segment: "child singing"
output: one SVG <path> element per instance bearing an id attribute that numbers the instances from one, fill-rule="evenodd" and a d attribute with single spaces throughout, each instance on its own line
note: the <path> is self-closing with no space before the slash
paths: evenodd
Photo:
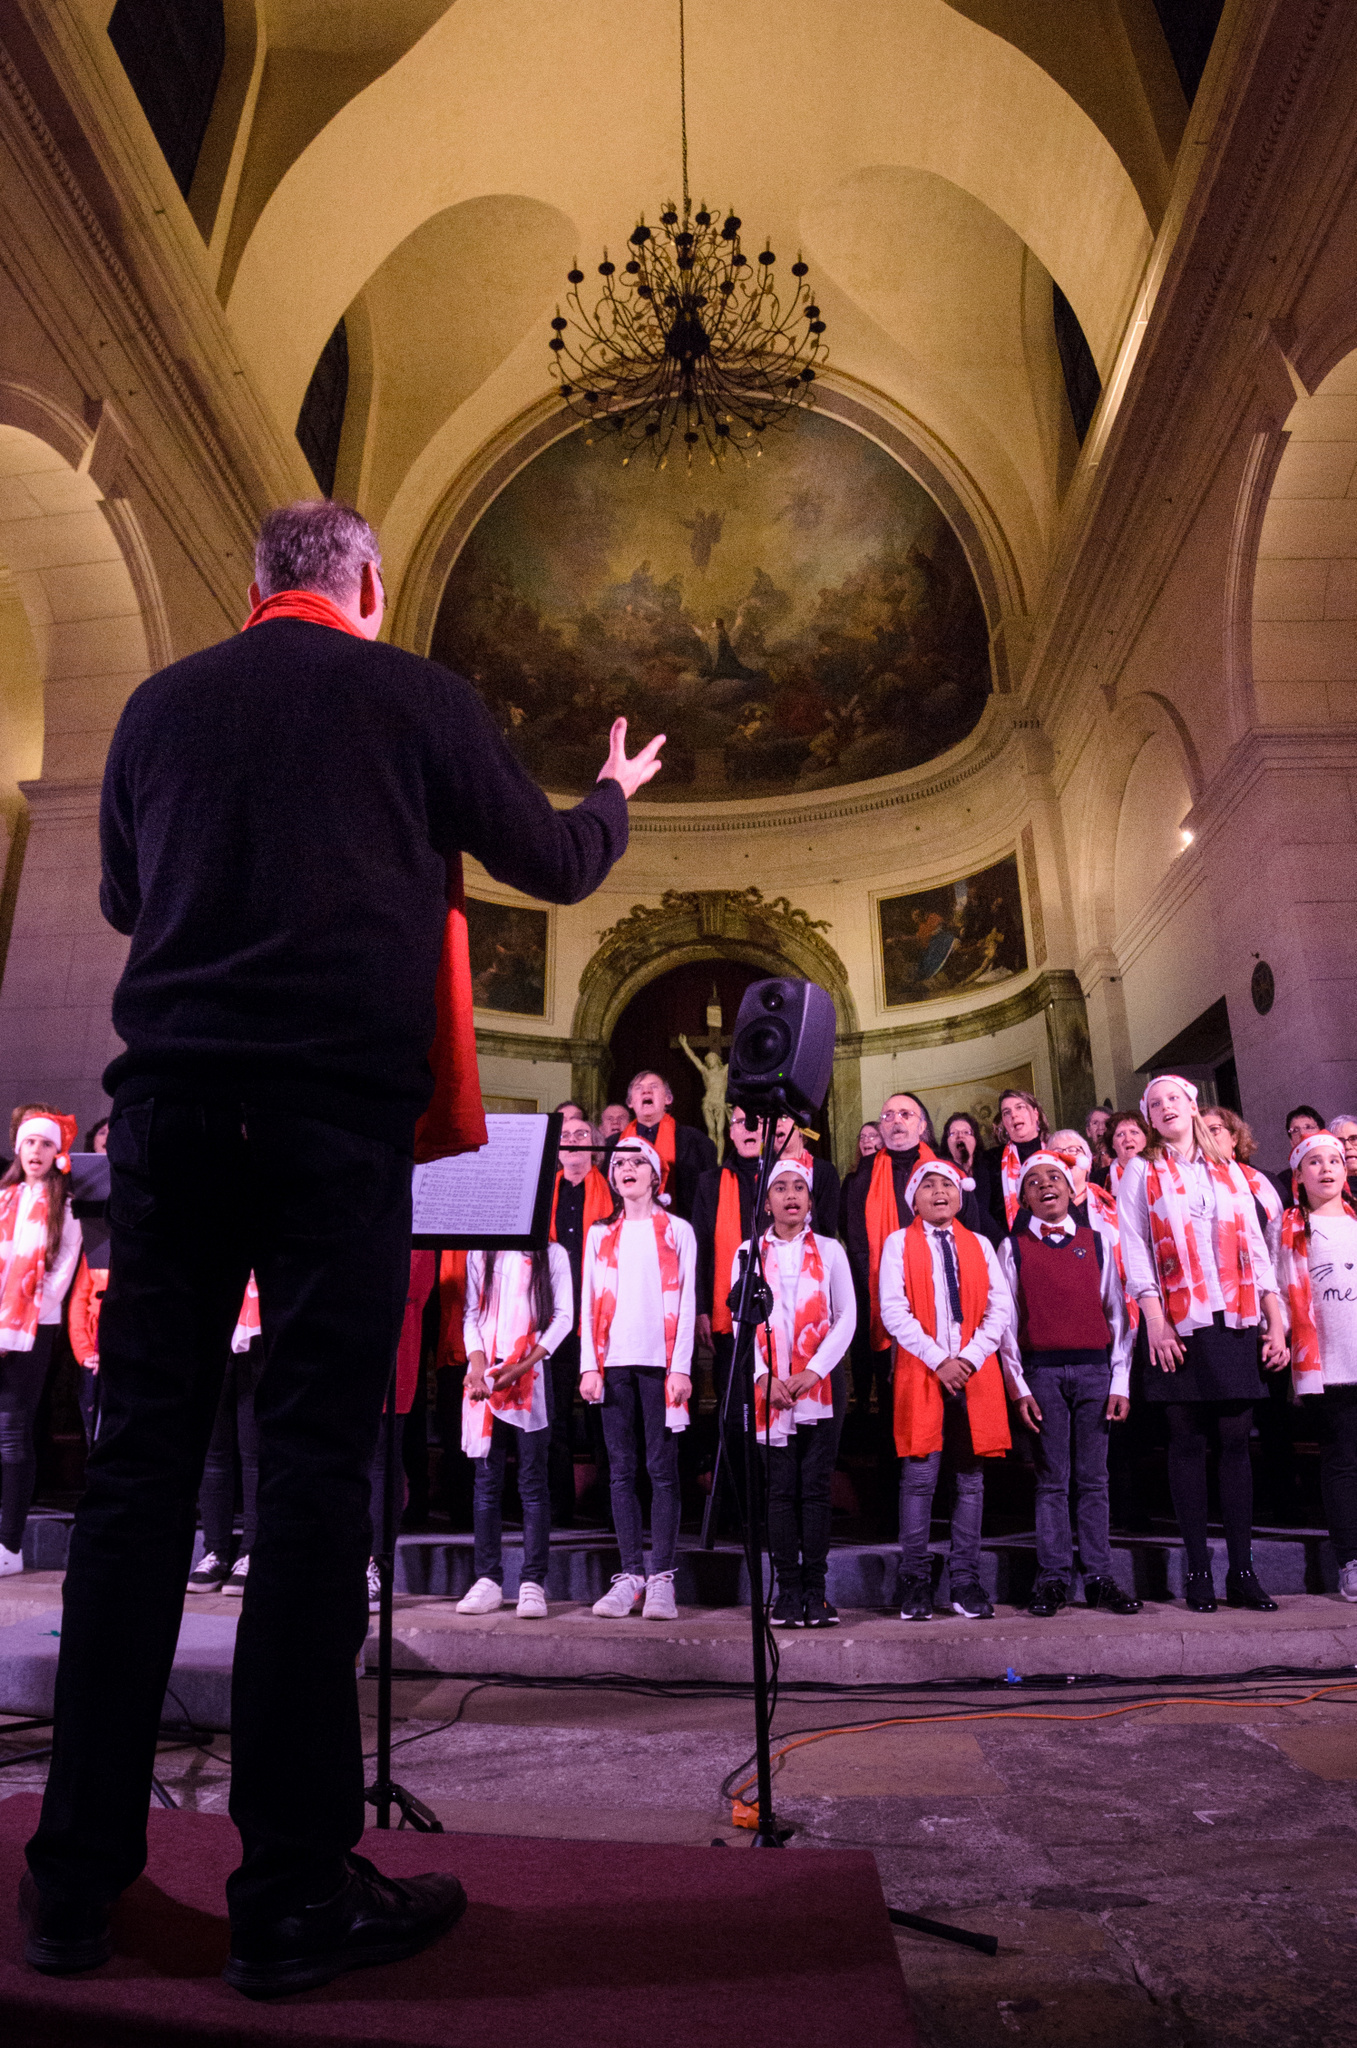
<path id="1" fill-rule="evenodd" d="M 1035 1432 L 1037 1575 L 1030 1613 L 1048 1619 L 1066 1604 L 1074 1570 L 1069 1498 L 1073 1476 L 1086 1604 L 1126 1615 L 1140 1611 L 1141 1602 L 1122 1592 L 1112 1575 L 1108 1475 L 1108 1426 L 1128 1415 L 1132 1334 L 1113 1248 L 1090 1222 L 1081 1222 L 1075 1212 L 1076 1173 L 1057 1152 L 1034 1153 L 1022 1164 L 1018 1219 L 998 1258 L 1018 1310 L 1000 1349 L 1024 1425 Z"/>
<path id="2" fill-rule="evenodd" d="M 759 1240 L 759 1259 L 773 1299 L 771 1315 L 756 1331 L 755 1417 L 767 1475 L 769 1539 L 779 1588 L 771 1617 L 773 1626 L 819 1627 L 836 1624 L 840 1617 L 825 1595 L 831 1523 L 831 1486 L 845 1401 L 834 1399 L 843 1382 L 842 1364 L 857 1324 L 854 1291 L 846 1253 L 835 1240 L 813 1231 L 808 1222 L 813 1197 L 812 1162 L 797 1156 L 779 1163 L 767 1192 L 772 1225 Z M 730 1272 L 731 1286 L 738 1284 L 748 1244 L 740 1248 Z"/>
<path id="3" fill-rule="evenodd" d="M 609 1177 L 618 1198 L 611 1218 L 589 1230 L 583 1265 L 581 1329 L 581 1393 L 586 1402 L 601 1402 L 610 1469 L 610 1492 L 622 1567 L 592 1611 L 598 1616 L 625 1618 L 644 1595 L 643 1619 L 677 1619 L 673 1582 L 680 1514 L 676 1433 L 687 1427 L 695 1314 L 696 1244 L 692 1227 L 660 1206 L 663 1169 L 659 1154 L 645 1139 L 629 1133 L 610 1157 Z M 636 1491 L 637 1414 L 643 1427 L 647 1468 L 652 1486 L 650 1575 L 645 1574 L 641 1510 Z"/>
<path id="4" fill-rule="evenodd" d="M 81 1232 L 68 1203 L 69 1154 L 78 1130 L 76 1120 L 39 1103 L 15 1109 L 10 1128 L 16 1156 L 0 1182 L 0 1576 L 23 1572 L 22 1542 L 37 1473 L 34 1424 L 60 1328 L 62 1305 L 81 1254 Z"/>
<path id="5" fill-rule="evenodd" d="M 914 1221 L 888 1238 L 882 1253 L 879 1287 L 881 1321 L 894 1341 L 894 1439 L 900 1458 L 901 1619 L 929 1620 L 934 1612 L 929 1556 L 932 1508 L 945 1450 L 956 1479 L 956 1500 L 952 1517 L 949 1592 L 952 1611 L 966 1618 L 989 1618 L 994 1610 L 980 1582 L 980 1541 L 983 1512 L 984 1458 L 1001 1456 L 1011 1445 L 1003 1374 L 997 1353 L 1014 1304 L 989 1241 L 956 1222 L 968 1183 L 952 1160 L 920 1160 L 905 1191 Z"/>
<path id="6" fill-rule="evenodd" d="M 545 1590 L 551 1529 L 548 1459 L 554 1403 L 552 1381 L 546 1362 L 573 1328 L 574 1306 L 569 1260 L 565 1247 L 556 1242 L 534 1252 L 470 1252 L 467 1257 L 464 1338 L 468 1361 L 463 1398 L 463 1449 L 476 1463 L 473 1507 L 476 1581 L 457 1605 L 458 1613 L 484 1616 L 503 1605 L 502 1500 L 508 1451 L 514 1445 L 523 1515 L 523 1558 L 516 1610 L 518 1618 L 545 1618 L 548 1612 Z"/>
<path id="7" fill-rule="evenodd" d="M 1327 1131 L 1305 1135 L 1293 1149 L 1289 1163 L 1297 1204 L 1287 1210 L 1282 1221 L 1279 1278 L 1290 1330 L 1292 1375 L 1296 1394 L 1316 1421 L 1320 1445 L 1320 1479 L 1326 1519 L 1339 1568 L 1339 1591 L 1345 1600 L 1357 1603 L 1357 1219 L 1345 1199 L 1347 1166 L 1343 1140 Z"/>

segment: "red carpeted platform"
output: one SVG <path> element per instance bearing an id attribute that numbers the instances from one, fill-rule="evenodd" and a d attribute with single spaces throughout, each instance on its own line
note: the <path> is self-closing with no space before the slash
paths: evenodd
<path id="1" fill-rule="evenodd" d="M 852 2039 L 872 2048 L 914 2048 L 915 2036 L 874 1860 L 864 1852 L 717 1850 L 600 1842 L 368 1833 L 363 1851 L 393 1876 L 443 1867 L 460 1875 L 471 1901 L 461 1924 L 425 1955 L 405 1964 L 361 1971 L 279 2004 L 255 2004 L 226 1989 L 219 1975 L 229 1944 L 222 1883 L 238 1857 L 236 1832 L 222 1816 L 152 1812 L 149 1869 L 115 1909 L 115 1958 L 102 1969 L 75 1981 L 44 1978 L 24 1966 L 16 1900 L 25 1842 L 37 1819 L 35 1794 L 0 1800 L 0 2004 L 6 2048 L 152 2048 L 152 2044 L 362 2042 L 369 2048 L 491 2048 L 540 2039 L 562 2048 L 686 2048 L 706 2042 L 764 2048 L 822 2048 L 826 2041 Z"/>

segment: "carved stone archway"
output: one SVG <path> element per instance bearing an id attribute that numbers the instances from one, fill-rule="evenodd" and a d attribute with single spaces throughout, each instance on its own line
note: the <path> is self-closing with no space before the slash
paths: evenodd
<path id="1" fill-rule="evenodd" d="M 813 920 L 782 896 L 767 902 L 757 887 L 741 890 L 665 891 L 658 906 L 639 904 L 604 933 L 583 973 L 571 1031 L 572 1091 L 595 1118 L 608 1096 L 611 1033 L 628 1004 L 647 985 L 675 967 L 702 960 L 736 960 L 754 967 L 766 975 L 794 974 L 815 982 L 830 994 L 835 1004 L 839 1038 L 829 1103 L 829 1139 L 835 1158 L 855 1143 L 861 1104 L 858 1015 L 843 963 L 823 935 L 828 922 Z"/>

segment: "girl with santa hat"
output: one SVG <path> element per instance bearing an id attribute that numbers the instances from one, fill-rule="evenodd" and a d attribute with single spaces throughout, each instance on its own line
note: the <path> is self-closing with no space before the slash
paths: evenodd
<path id="1" fill-rule="evenodd" d="M 1357 1603 L 1357 1218 L 1346 1198 L 1347 1161 L 1342 1139 L 1325 1130 L 1302 1136 L 1289 1157 L 1297 1203 L 1282 1218 L 1279 1273 L 1289 1326 L 1294 1390 L 1316 1422 L 1320 1446 L 1320 1477 L 1327 1524 L 1339 1567 L 1339 1591 L 1345 1600 Z"/>
<path id="2" fill-rule="evenodd" d="M 611 1502 L 623 1567 L 592 1611 L 602 1617 L 625 1618 L 644 1596 L 643 1619 L 677 1619 L 673 1582 L 680 1514 L 676 1434 L 687 1427 L 695 1317 L 696 1240 L 690 1224 L 668 1212 L 660 1153 L 636 1132 L 621 1137 L 608 1165 L 616 1200 L 612 1217 L 589 1228 L 582 1266 L 580 1393 L 587 1402 L 600 1403 L 610 1468 Z M 636 1490 L 636 1430 L 638 1415 L 644 1431 L 646 1465 L 652 1484 L 650 1573 L 645 1573 L 641 1509 Z"/>
<path id="3" fill-rule="evenodd" d="M 1253 1498 L 1249 1444 L 1255 1403 L 1266 1396 L 1259 1358 L 1269 1372 L 1284 1369 L 1288 1355 L 1278 1284 L 1251 1189 L 1239 1165 L 1222 1151 L 1198 1112 L 1196 1086 L 1179 1076 L 1159 1076 L 1148 1085 L 1139 1107 L 1153 1134 L 1146 1153 L 1130 1160 L 1119 1187 L 1118 1210 L 1128 1294 L 1138 1301 L 1147 1327 L 1149 1363 L 1144 1382 L 1145 1400 L 1164 1404 L 1169 1426 L 1169 1481 L 1186 1553 L 1185 1599 L 1192 1612 L 1214 1612 L 1217 1605 L 1207 1533 L 1207 1459 L 1213 1430 L 1219 1445 L 1219 1490 L 1228 1556 L 1226 1595 L 1229 1605 L 1263 1611 L 1276 1609 L 1254 1573 L 1251 1549 Z"/>
<path id="4" fill-rule="evenodd" d="M 767 1472 L 769 1540 L 779 1588 L 770 1618 L 773 1626 L 820 1627 L 838 1623 L 838 1613 L 825 1597 L 831 1521 L 831 1487 L 845 1402 L 842 1366 L 857 1320 L 852 1275 L 842 1245 L 808 1227 L 813 1197 L 812 1160 L 798 1155 L 783 1158 L 774 1171 L 767 1196 L 771 1225 L 758 1240 L 759 1265 L 772 1297 L 771 1312 L 755 1334 L 755 1421 Z M 737 1286 L 751 1248 L 746 1240 L 730 1267 L 730 1287 Z"/>
<path id="5" fill-rule="evenodd" d="M 62 1304 L 81 1254 L 81 1233 L 69 1205 L 69 1154 L 77 1133 L 77 1120 L 40 1103 L 16 1108 L 10 1121 L 14 1160 L 0 1180 L 0 1577 L 23 1571 L 22 1541 L 36 1478 L 34 1423 L 60 1326 Z"/>

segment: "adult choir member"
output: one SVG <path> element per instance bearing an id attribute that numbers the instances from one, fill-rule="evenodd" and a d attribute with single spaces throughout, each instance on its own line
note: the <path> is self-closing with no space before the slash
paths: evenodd
<path id="1" fill-rule="evenodd" d="M 563 1246 L 570 1263 L 573 1309 L 571 1330 L 554 1351 L 550 1360 L 553 1400 L 548 1466 L 553 1527 L 566 1528 L 573 1524 L 576 1506 L 573 1427 L 579 1376 L 579 1328 L 583 1249 L 589 1227 L 610 1215 L 614 1200 L 608 1182 L 596 1162 L 603 1155 L 582 1106 L 573 1101 L 558 1106 L 562 1119 L 559 1160 L 551 1210 L 550 1238 Z M 594 1450 L 601 1477 L 606 1479 L 606 1457 L 599 1429 Z"/>
<path id="2" fill-rule="evenodd" d="M 715 1147 L 706 1134 L 688 1126 L 678 1124 L 672 1114 L 673 1093 L 664 1077 L 653 1071 L 642 1071 L 634 1077 L 626 1093 L 631 1117 L 623 1136 L 639 1136 L 654 1148 L 660 1159 L 664 1178 L 661 1192 L 671 1213 L 690 1221 L 699 1177 L 717 1163 Z"/>

